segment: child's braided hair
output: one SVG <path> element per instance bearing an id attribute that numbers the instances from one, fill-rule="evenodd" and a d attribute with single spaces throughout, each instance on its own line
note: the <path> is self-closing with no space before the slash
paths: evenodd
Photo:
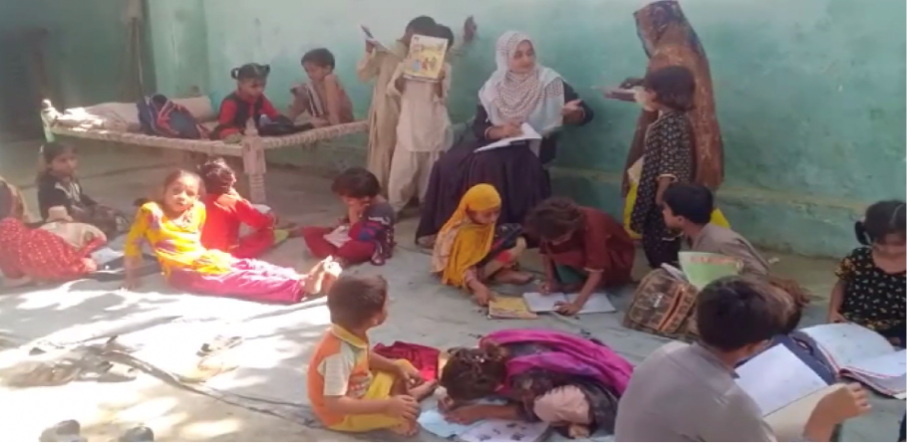
<path id="1" fill-rule="evenodd" d="M 450 357 L 443 369 L 441 376 L 440 383 L 446 390 L 448 396 L 457 401 L 470 401 L 493 395 L 504 382 L 507 376 L 506 367 L 507 352 L 502 348 L 494 344 L 486 344 L 478 348 L 457 348 L 449 350 Z"/>

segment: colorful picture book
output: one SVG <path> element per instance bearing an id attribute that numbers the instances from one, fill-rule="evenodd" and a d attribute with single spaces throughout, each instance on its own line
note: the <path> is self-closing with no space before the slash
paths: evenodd
<path id="1" fill-rule="evenodd" d="M 710 283 L 718 279 L 725 277 L 739 275 L 742 269 L 742 261 L 734 258 L 718 254 L 695 252 L 684 252 L 679 252 L 679 260 L 682 271 L 685 274 L 687 281 L 700 290 Z"/>
<path id="2" fill-rule="evenodd" d="M 445 63 L 448 46 L 448 40 L 439 38 L 419 35 L 414 35 L 411 41 L 407 58 L 404 65 L 403 74 L 407 79 L 422 81 L 436 82 L 437 81 Z"/>

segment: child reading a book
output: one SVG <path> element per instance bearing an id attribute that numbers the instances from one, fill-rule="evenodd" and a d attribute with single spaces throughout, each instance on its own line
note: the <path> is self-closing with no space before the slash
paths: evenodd
<path id="1" fill-rule="evenodd" d="M 352 103 L 334 71 L 335 67 L 335 57 L 327 48 L 319 48 L 306 52 L 301 60 L 301 64 L 311 81 L 297 86 L 291 89 L 293 100 L 289 110 L 288 117 L 293 120 L 297 120 L 302 114 L 308 114 L 308 122 L 318 127 L 354 122 Z"/>
<path id="2" fill-rule="evenodd" d="M 234 172 L 223 159 L 218 158 L 207 161 L 199 170 L 205 187 L 205 195 L 202 201 L 206 210 L 206 218 L 202 231 L 202 245 L 208 249 L 214 249 L 228 253 L 237 258 L 257 258 L 266 251 L 287 239 L 291 233 L 287 230 L 276 229 L 277 218 L 274 214 L 260 211 L 247 200 L 238 194 L 234 187 L 237 178 Z M 242 224 L 251 228 L 253 232 L 241 238 L 240 229 Z"/>
<path id="3" fill-rule="evenodd" d="M 521 236 L 522 228 L 518 225 L 512 224 L 496 225 L 502 205 L 499 193 L 490 184 L 479 184 L 472 187 L 463 195 L 457 208 L 437 236 L 433 249 L 431 272 L 440 275 L 443 284 L 469 290 L 479 305 L 486 306 L 494 296 L 487 284 L 492 280 L 514 284 L 526 284 L 533 278 L 530 274 L 516 270 L 517 260 L 526 247 L 526 240 Z"/>
<path id="4" fill-rule="evenodd" d="M 394 233 L 394 211 L 381 195 L 379 181 L 370 171 L 358 167 L 348 169 L 335 178 L 332 185 L 332 191 L 343 201 L 347 208 L 347 214 L 336 227 L 303 227 L 302 232 L 304 240 L 312 255 L 317 258 L 334 257 L 345 266 L 370 261 L 374 264 L 380 265 L 390 258 L 395 244 Z"/>
<path id="5" fill-rule="evenodd" d="M 263 117 L 275 122 L 279 121 L 283 117 L 266 97 L 264 93 L 270 71 L 270 66 L 250 63 L 231 70 L 231 77 L 237 81 L 237 89 L 232 93 L 223 99 L 220 106 L 218 120 L 218 125 L 212 132 L 212 138 L 234 143 L 239 142 L 246 128 L 248 120 L 252 119 L 257 128 L 263 124 Z"/>
<path id="6" fill-rule="evenodd" d="M 756 402 L 736 383 L 734 369 L 742 361 L 764 350 L 774 336 L 783 332 L 790 321 L 791 304 L 786 296 L 763 282 L 752 278 L 734 276 L 712 282 L 699 293 L 695 310 L 697 330 L 701 339 L 694 344 L 670 343 L 660 348 L 638 365 L 620 402 L 616 423 L 616 442 L 676 442 L 697 441 L 720 442 L 754 442 L 777 441 L 776 436 Z M 808 418 L 802 432 L 806 441 L 829 441 L 836 426 L 846 420 L 867 413 L 871 410 L 866 393 L 859 384 L 850 384 L 822 397 Z"/>
<path id="7" fill-rule="evenodd" d="M 525 227 L 527 232 L 541 238 L 540 251 L 544 258 L 545 281 L 540 288 L 542 294 L 561 292 L 579 293 L 575 301 L 558 303 L 557 310 L 560 314 L 573 315 L 581 310 L 593 292 L 604 287 L 618 286 L 630 282 L 635 253 L 634 243 L 621 224 L 601 210 L 580 206 L 569 199 L 554 197 L 546 200 L 534 208 L 527 217 Z"/>
<path id="8" fill-rule="evenodd" d="M 110 240 L 127 231 L 130 222 L 120 211 L 101 204 L 86 194 L 76 176 L 78 161 L 76 150 L 71 146 L 53 142 L 43 144 L 40 150 L 41 167 L 37 177 L 38 201 L 41 216 L 44 221 L 59 219 L 90 224 L 100 229 Z"/>
<path id="9" fill-rule="evenodd" d="M 139 210 L 127 238 L 124 254 L 126 262 L 126 289 L 135 289 L 139 284 L 136 270 L 142 258 L 142 243 L 147 240 L 169 283 L 176 288 L 191 292 L 246 298 L 273 303 L 296 303 L 307 297 L 328 292 L 341 270 L 331 258 L 321 262 L 307 274 L 300 274 L 290 268 L 284 268 L 254 259 L 238 259 L 223 251 L 206 249 L 201 242 L 201 231 L 206 219 L 206 207 L 198 201 L 202 180 L 194 173 L 177 169 L 165 179 L 160 200 L 144 203 Z"/>
<path id="10" fill-rule="evenodd" d="M 437 24 L 431 17 L 421 16 L 410 21 L 406 27 L 404 35 L 389 48 L 379 48 L 371 41 L 367 41 L 365 54 L 358 64 L 357 71 L 359 79 L 363 82 L 375 80 L 369 116 L 369 139 L 367 149 L 367 167 L 378 179 L 382 188 L 387 188 L 389 179 L 392 158 L 396 144 L 398 120 L 400 115 L 400 98 L 388 95 L 388 86 L 400 63 L 406 58 L 412 37 L 416 34 L 426 35 L 433 32 Z"/>
<path id="11" fill-rule="evenodd" d="M 415 435 L 418 431 L 416 420 L 420 412 L 419 401 L 432 394 L 436 387 L 436 381 L 425 381 L 414 367 L 405 360 L 393 361 L 371 351 L 368 331 L 384 323 L 388 313 L 388 284 L 382 276 L 356 276 L 348 275 L 340 278 L 329 292 L 328 305 L 332 326 L 324 335 L 311 358 L 307 372 L 308 395 L 317 418 L 329 429 L 344 432 L 364 432 L 385 429 L 404 435 Z"/>
<path id="12" fill-rule="evenodd" d="M 440 400 L 440 409 L 449 421 L 466 424 L 489 419 L 522 420 L 533 422 L 543 421 L 568 430 L 571 437 L 583 437 L 600 429 L 612 433 L 616 414 L 617 400 L 622 396 L 632 372 L 632 365 L 601 343 L 574 335 L 543 329 L 512 329 L 493 332 L 481 339 L 478 348 L 453 348 L 441 374 L 441 385 L 446 389 L 446 396 Z M 471 402 L 490 397 L 506 398 L 510 403 L 504 405 L 493 405 Z"/>
<path id="13" fill-rule="evenodd" d="M 388 95 L 400 98 L 401 109 L 397 129 L 397 142 L 391 163 L 388 190 L 389 201 L 396 213 L 401 212 L 412 198 L 422 201 L 427 189 L 431 170 L 437 159 L 452 145 L 453 139 L 451 125 L 447 107 L 448 93 L 451 83 L 451 65 L 444 61 L 438 77 L 434 82 L 422 80 L 410 79 L 405 76 L 404 66 L 406 62 L 402 62 L 395 71 L 388 85 Z M 437 24 L 429 36 L 447 40 L 447 50 L 454 42 L 454 36 L 449 28 Z"/>
<path id="14" fill-rule="evenodd" d="M 867 209 L 865 219 L 856 225 L 857 239 L 863 245 L 841 261 L 836 271 L 838 280 L 833 289 L 829 306 L 828 322 L 853 322 L 878 332 L 894 344 L 906 348 L 906 205 L 904 201 L 893 200 L 875 203 Z"/>

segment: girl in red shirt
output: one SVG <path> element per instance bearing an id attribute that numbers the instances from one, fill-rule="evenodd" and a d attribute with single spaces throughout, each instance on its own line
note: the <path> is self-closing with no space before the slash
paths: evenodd
<path id="1" fill-rule="evenodd" d="M 219 123 L 212 133 L 212 138 L 236 142 L 243 133 L 249 119 L 253 119 L 255 125 L 259 127 L 263 116 L 275 122 L 284 117 L 274 107 L 264 94 L 270 69 L 269 65 L 262 65 L 251 63 L 232 70 L 231 75 L 233 79 L 237 80 L 237 89 L 221 102 L 219 114 Z"/>
<path id="2" fill-rule="evenodd" d="M 263 212 L 241 196 L 234 189 L 236 175 L 223 159 L 218 158 L 209 161 L 202 166 L 200 170 L 206 193 L 202 200 L 206 208 L 207 217 L 202 232 L 202 244 L 208 249 L 215 249 L 231 254 L 237 258 L 256 258 L 289 237 L 290 231 L 276 228 L 277 218 L 270 212 Z M 254 231 L 246 236 L 240 236 L 241 223 L 249 227 Z"/>

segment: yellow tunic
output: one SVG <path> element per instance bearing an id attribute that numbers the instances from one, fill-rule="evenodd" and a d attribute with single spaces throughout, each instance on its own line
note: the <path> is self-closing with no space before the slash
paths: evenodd
<path id="1" fill-rule="evenodd" d="M 157 202 L 149 202 L 142 206 L 137 213 L 127 238 L 124 255 L 133 258 L 141 256 L 141 246 L 144 241 L 148 241 L 165 274 L 169 275 L 173 268 L 194 271 L 205 274 L 223 274 L 231 271 L 231 266 L 235 260 L 229 254 L 216 250 L 208 250 L 201 244 L 201 230 L 206 217 L 205 206 L 198 202 L 178 220 L 168 218 Z"/>

